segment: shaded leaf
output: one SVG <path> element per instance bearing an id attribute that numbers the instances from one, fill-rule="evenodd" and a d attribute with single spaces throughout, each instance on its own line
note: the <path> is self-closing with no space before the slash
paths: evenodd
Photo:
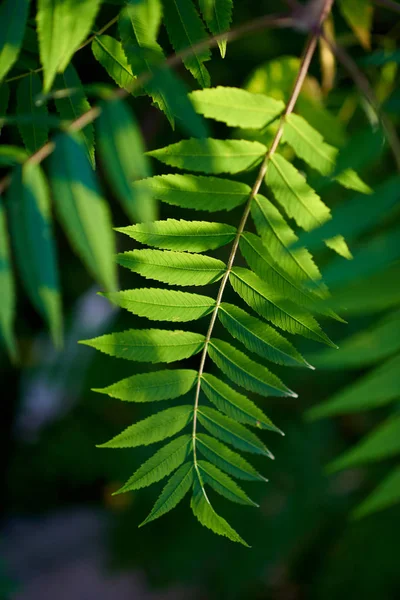
<path id="1" fill-rule="evenodd" d="M 16 259 L 23 283 L 29 297 L 36 308 L 48 323 L 55 346 L 60 346 L 62 341 L 62 314 L 55 246 L 53 236 L 49 192 L 44 175 L 40 167 L 34 164 L 28 164 L 24 167 L 17 167 L 14 173 L 8 195 L 8 201 L 10 220 L 10 227 L 15 250 Z"/>
<path id="2" fill-rule="evenodd" d="M 20 51 L 29 12 L 29 0 L 5 0 L 1 3 L 0 12 L 0 81 L 5 76 L 14 64 L 18 57 Z"/>
<path id="3" fill-rule="evenodd" d="M 86 112 L 91 108 L 89 103 L 85 95 L 83 87 L 78 74 L 72 64 L 69 64 L 64 72 L 56 77 L 55 84 L 58 89 L 74 89 L 79 91 L 64 98 L 59 98 L 55 97 L 55 102 L 57 110 L 61 118 L 67 120 L 74 120 Z M 92 123 L 89 123 L 81 130 L 83 139 L 90 162 L 93 167 L 95 163 L 94 154 L 94 128 Z"/>
<path id="4" fill-rule="evenodd" d="M 214 35 L 218 35 L 228 30 L 232 20 L 233 0 L 199 0 L 199 4 L 201 12 L 210 32 Z M 223 59 L 226 53 L 226 40 L 220 40 L 218 44 Z"/>
<path id="5" fill-rule="evenodd" d="M 30 118 L 18 123 L 18 128 L 27 151 L 32 154 L 47 142 L 49 129 L 46 123 L 46 119 L 48 115 L 48 111 L 45 104 L 39 105 L 35 103 L 36 96 L 42 92 L 42 85 L 40 77 L 36 73 L 31 73 L 22 79 L 17 86 L 17 113 Z"/>
<path id="6" fill-rule="evenodd" d="M 186 67 L 192 74 L 202 87 L 209 87 L 210 83 L 210 77 L 204 65 L 211 57 L 211 53 L 209 48 L 199 50 L 194 46 L 203 40 L 207 39 L 207 33 L 195 7 L 192 0 L 163 0 L 164 10 L 164 20 L 168 35 L 175 52 L 179 52 L 184 50 L 191 49 L 190 53 L 182 58 L 183 62 Z"/>
<path id="7" fill-rule="evenodd" d="M 356 465 L 379 461 L 395 455 L 400 452 L 400 415 L 394 415 L 387 420 L 354 447 L 332 462 L 328 467 L 330 472 L 352 467 Z"/>
<path id="8" fill-rule="evenodd" d="M 57 210 L 63 226 L 73 247 L 97 281 L 108 290 L 116 289 L 116 270 L 113 256 L 114 252 L 114 238 L 108 205 L 102 196 L 92 169 L 86 155 L 84 147 L 79 138 L 68 135 L 59 135 L 55 141 L 55 149 L 50 158 L 50 173 L 52 189 Z"/>
<path id="9" fill-rule="evenodd" d="M 400 467 L 397 467 L 389 474 L 367 498 L 366 500 L 359 505 L 353 513 L 354 518 L 360 518 L 380 510 L 387 508 L 400 501 Z"/>
<path id="10" fill-rule="evenodd" d="M 0 298 L 0 330 L 1 334 L 9 353 L 13 360 L 16 360 L 17 352 L 15 338 L 13 330 L 15 313 L 15 305 L 16 303 L 14 278 L 11 263 L 10 251 L 7 225 L 5 212 L 2 200 L 0 195 L 0 287 L 1 291 Z"/>
<path id="11" fill-rule="evenodd" d="M 108 74 L 119 87 L 124 89 L 137 96 L 137 90 L 134 85 L 136 78 L 132 73 L 132 69 L 128 62 L 120 41 L 108 35 L 95 36 L 91 46 L 93 54 L 97 61 L 101 64 Z"/>
<path id="12" fill-rule="evenodd" d="M 120 100 L 108 101 L 101 104 L 101 113 L 97 123 L 97 140 L 103 164 L 111 186 L 122 204 L 128 216 L 134 221 L 153 221 L 156 217 L 156 205 L 151 195 L 144 190 L 132 187 L 132 181 L 150 176 L 150 168 L 144 152 L 144 146 L 141 134 L 137 124 L 125 103 Z"/>

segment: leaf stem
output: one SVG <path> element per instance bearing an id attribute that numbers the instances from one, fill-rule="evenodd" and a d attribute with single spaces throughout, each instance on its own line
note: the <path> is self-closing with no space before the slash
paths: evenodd
<path id="1" fill-rule="evenodd" d="M 212 313 L 201 356 L 195 393 L 193 427 L 192 433 L 193 443 L 193 455 L 195 468 L 197 468 L 196 439 L 197 417 L 201 386 L 201 381 L 208 353 L 208 349 L 222 299 L 236 255 L 241 237 L 250 213 L 252 201 L 258 193 L 264 178 L 267 172 L 269 160 L 276 150 L 282 137 L 285 119 L 293 110 L 303 85 L 321 33 L 321 26 L 331 9 L 334 0 L 323 0 L 318 19 L 312 28 L 315 32 L 310 35 L 306 44 L 297 76 L 290 97 L 271 145 L 262 162 L 255 182 L 248 199 L 233 242 L 225 273 L 221 281 L 216 300 L 216 304 Z"/>

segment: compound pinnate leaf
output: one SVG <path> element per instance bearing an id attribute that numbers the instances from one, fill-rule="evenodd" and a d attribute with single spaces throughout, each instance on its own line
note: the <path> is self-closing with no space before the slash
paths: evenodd
<path id="1" fill-rule="evenodd" d="M 201 12 L 210 32 L 214 35 L 218 35 L 228 30 L 232 19 L 233 4 L 233 0 L 199 0 L 199 4 Z M 218 44 L 222 58 L 225 58 L 227 41 L 223 39 L 218 42 Z"/>
<path id="2" fill-rule="evenodd" d="M 205 484 L 209 485 L 216 491 L 230 500 L 237 503 L 246 505 L 257 506 L 243 491 L 230 477 L 214 465 L 206 461 L 198 460 L 197 463 L 201 478 Z"/>

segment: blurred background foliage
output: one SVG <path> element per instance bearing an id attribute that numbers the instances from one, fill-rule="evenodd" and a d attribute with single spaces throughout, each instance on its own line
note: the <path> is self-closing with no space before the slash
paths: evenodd
<path id="1" fill-rule="evenodd" d="M 396 458 L 328 474 L 325 466 L 364 437 L 391 413 L 386 406 L 318 421 L 307 420 L 304 413 L 368 372 L 365 364 L 350 370 L 285 370 L 285 383 L 299 393 L 299 398 L 268 399 L 268 414 L 285 432 L 287 437 L 269 436 L 269 443 L 277 461 L 259 466 L 269 479 L 267 486 L 255 485 L 251 495 L 260 505 L 260 511 L 223 505 L 228 522 L 239 524 L 253 548 L 249 551 L 211 534 L 194 520 L 185 502 L 159 522 L 137 529 L 155 497 L 153 488 L 114 497 L 110 496 L 151 453 L 148 449 L 109 451 L 94 447 L 153 410 L 145 405 L 128 405 L 89 391 L 133 374 L 138 367 L 133 363 L 111 359 L 78 345 L 76 340 L 135 326 L 136 316 L 114 310 L 97 292 L 86 270 L 70 249 L 58 225 L 55 231 L 62 268 L 60 272 L 66 322 L 64 350 L 55 351 L 41 321 L 19 288 L 17 333 L 21 351 L 20 364 L 14 367 L 0 348 L 3 417 L 1 421 L 4 466 L 2 473 L 3 560 L 0 566 L 0 598 L 41 599 L 31 582 L 45 575 L 52 565 L 68 565 L 95 534 L 99 522 L 102 529 L 95 545 L 106 578 L 119 577 L 121 573 L 140 573 L 144 583 L 139 588 L 121 588 L 120 597 L 148 598 L 149 590 L 156 590 L 159 598 L 205 598 L 293 600 L 337 600 L 348 597 L 375 600 L 394 600 L 400 596 L 400 575 L 398 563 L 399 504 L 356 521 L 351 517 L 353 508 L 394 468 Z M 224 61 L 215 49 L 209 65 L 212 85 L 243 86 L 286 99 L 305 38 L 301 32 L 275 30 L 258 32 L 229 45 Z M 299 110 L 332 144 L 344 144 L 373 123 L 375 117 L 343 68 L 336 66 L 322 45 L 299 103 Z M 334 9 L 335 36 L 366 72 L 378 97 L 395 124 L 399 124 L 398 56 L 395 52 L 400 25 L 391 12 L 376 7 L 370 36 L 367 27 L 350 30 L 339 8 Z M 162 113 L 152 107 L 147 97 L 129 99 L 149 150 L 180 140 Z M 233 27 L 270 12 L 286 9 L 286 4 L 263 0 L 235 1 Z M 110 81 L 88 47 L 77 53 L 72 61 L 84 84 Z M 396 170 L 388 151 L 358 170 L 363 178 L 373 188 Z M 336 342 L 377 322 L 376 314 L 351 317 L 348 324 L 326 323 L 326 332 Z M 66 578 L 58 597 L 70 590 L 70 598 L 114 598 L 120 588 L 114 578 L 109 597 L 103 585 L 96 596 L 81 574 L 81 584 Z M 110 188 L 106 187 L 115 227 L 129 224 Z M 332 208 L 351 193 L 333 185 L 324 191 L 324 201 Z M 119 270 L 121 289 L 139 286 L 139 276 Z M 97 23 L 105 23 L 115 15 L 115 2 L 103 3 Z M 9 128 L 2 135 L 3 142 L 20 144 L 17 130 Z M 315 344 L 299 341 L 299 350 L 308 358 L 315 352 Z M 223 216 L 225 222 L 236 225 L 241 213 L 239 208 Z M 177 217 L 175 208 L 160 205 L 160 218 Z M 36 549 L 23 555 L 25 561 L 15 559 L 13 546 Z M 119 252 L 131 249 L 131 242 L 120 235 L 117 240 Z M 225 125 L 213 125 L 213 137 L 227 136 Z M 331 258 L 328 249 L 317 256 L 321 267 Z M 172 51 L 164 30 L 159 37 L 162 48 Z M 181 67 L 178 74 L 192 86 L 190 75 Z M 66 528 L 45 526 L 60 518 Z M 196 369 L 196 356 L 187 365 Z M 185 219 L 198 217 L 186 210 Z M 381 59 L 392 51 L 392 60 Z M 86 515 L 80 522 L 73 515 Z M 80 573 L 71 569 L 72 579 Z"/>

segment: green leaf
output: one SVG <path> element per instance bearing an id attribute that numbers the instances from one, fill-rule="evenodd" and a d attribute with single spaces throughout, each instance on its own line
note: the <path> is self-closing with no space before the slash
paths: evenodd
<path id="1" fill-rule="evenodd" d="M 214 511 L 203 489 L 199 483 L 194 488 L 193 496 L 191 502 L 191 507 L 194 514 L 201 524 L 217 534 L 248 547 L 250 547 L 228 523 Z"/>
<path id="2" fill-rule="evenodd" d="M 348 451 L 330 464 L 329 469 L 330 472 L 349 468 L 363 464 L 379 461 L 397 455 L 400 451 L 400 414 L 392 416 L 359 443 L 355 447 Z"/>
<path id="3" fill-rule="evenodd" d="M 367 329 L 356 333 L 339 342 L 339 351 L 328 349 L 324 352 L 312 355 L 312 359 L 316 366 L 325 369 L 355 369 L 372 365 L 392 355 L 396 352 L 400 350 L 400 311 L 398 310 L 388 315 Z"/>
<path id="4" fill-rule="evenodd" d="M 121 265 L 147 278 L 152 279 L 173 285 L 190 286 L 199 286 L 204 285 L 218 281 L 224 275 L 227 266 L 221 261 L 211 257 L 200 255 L 195 255 L 185 252 L 154 250 L 135 250 L 117 255 L 117 262 Z"/>
<path id="5" fill-rule="evenodd" d="M 255 141 L 239 140 L 222 140 L 210 138 L 197 139 L 191 138 L 170 145 L 166 147 L 148 152 L 147 154 L 168 165 L 185 170 L 212 174 L 229 173 L 234 174 L 255 167 L 267 152 L 265 145 Z"/>
<path id="6" fill-rule="evenodd" d="M 2 144 L 0 147 L 0 166 L 13 166 L 18 164 L 22 164 L 28 157 L 27 153 L 23 149 L 19 147 Z"/>
<path id="7" fill-rule="evenodd" d="M 400 467 L 398 467 L 393 470 L 375 490 L 368 496 L 366 500 L 359 505 L 353 513 L 353 517 L 360 518 L 389 507 L 399 502 L 400 500 Z"/>
<path id="8" fill-rule="evenodd" d="M 228 30 L 231 24 L 233 7 L 233 0 L 199 0 L 199 4 L 201 12 L 210 32 L 214 35 L 218 35 Z M 218 44 L 222 58 L 224 58 L 226 53 L 226 48 L 227 40 L 220 40 Z"/>
<path id="9" fill-rule="evenodd" d="M 220 410 L 236 421 L 263 429 L 267 429 L 282 433 L 263 412 L 263 411 L 250 400 L 211 374 L 203 374 L 201 381 L 201 388 L 209 400 Z"/>
<path id="10" fill-rule="evenodd" d="M 116 289 L 116 271 L 114 259 L 114 238 L 108 206 L 101 194 L 93 171 L 87 158 L 84 147 L 79 138 L 64 134 L 58 136 L 55 140 L 55 149 L 50 158 L 50 171 L 51 185 L 57 210 L 60 218 L 72 245 L 96 280 L 108 290 Z"/>
<path id="11" fill-rule="evenodd" d="M 268 481 L 263 477 L 244 458 L 214 438 L 199 432 L 196 436 L 196 446 L 201 453 L 209 460 L 228 473 L 233 476 L 241 479 L 253 481 Z"/>
<path id="12" fill-rule="evenodd" d="M 400 379 L 398 375 L 400 371 L 400 355 L 397 355 L 376 368 L 363 377 L 357 379 L 348 386 L 340 390 L 330 398 L 324 402 L 315 406 L 308 411 L 308 418 L 315 419 L 340 414 L 353 413 L 383 406 L 399 398 L 400 392 Z"/>
<path id="13" fill-rule="evenodd" d="M 322 330 L 315 319 L 309 314 L 299 307 L 295 305 L 288 299 L 277 293 L 273 287 L 261 279 L 250 270 L 236 267 L 231 270 L 230 281 L 233 288 L 245 302 L 259 314 L 271 322 L 278 327 L 293 334 L 299 334 L 316 341 L 325 343 L 333 347 L 337 347 L 330 340 Z"/>
<path id="14" fill-rule="evenodd" d="M 164 21 L 168 34 L 170 40 L 175 52 L 190 50 L 182 59 L 185 66 L 192 74 L 202 87 L 209 87 L 210 83 L 210 77 L 203 63 L 211 59 L 211 53 L 209 48 L 199 50 L 194 46 L 200 42 L 207 39 L 207 33 L 195 7 L 192 0 L 163 0 L 164 10 Z"/>
<path id="15" fill-rule="evenodd" d="M 78 90 L 78 93 L 72 94 L 68 97 L 60 98 L 55 97 L 55 101 L 56 107 L 61 119 L 68 120 L 74 120 L 91 109 L 90 105 L 85 95 L 83 87 L 78 74 L 72 64 L 69 64 L 64 72 L 56 77 L 55 84 L 58 89 L 73 89 Z M 95 163 L 94 144 L 94 131 L 93 124 L 91 122 L 82 129 L 82 134 L 87 154 L 93 167 Z"/>
<path id="16" fill-rule="evenodd" d="M 184 497 L 192 486 L 194 478 L 194 469 L 192 463 L 187 462 L 183 464 L 168 482 L 162 491 L 152 510 L 146 519 L 139 525 L 142 526 L 151 521 L 160 517 L 174 508 Z"/>
<path id="17" fill-rule="evenodd" d="M 275 262 L 290 275 L 293 280 L 298 281 L 320 281 L 321 275 L 310 254 L 305 248 L 301 248 L 294 250 L 290 247 L 297 241 L 298 238 L 273 204 L 262 195 L 256 195 L 252 202 L 251 213 L 257 230 L 264 244 L 268 249 Z"/>
<path id="18" fill-rule="evenodd" d="M 153 221 L 156 217 L 156 205 L 150 194 L 143 190 L 132 187 L 132 181 L 145 178 L 151 174 L 147 159 L 144 153 L 144 147 L 142 137 L 137 124 L 125 103 L 119 100 L 113 101 L 108 101 L 101 104 L 101 111 L 96 130 L 99 149 L 102 161 L 111 186 L 121 202 L 128 216 L 134 221 Z"/>
<path id="19" fill-rule="evenodd" d="M 189 221 L 170 219 L 162 221 L 158 221 L 151 223 L 142 223 L 127 227 L 119 228 L 116 230 L 121 232 L 142 243 L 159 248 L 179 251 L 202 252 L 212 249 L 215 249 L 227 244 L 233 240 L 237 230 L 232 226 L 221 223 L 200 221 Z"/>
<path id="20" fill-rule="evenodd" d="M 108 299 L 116 305 L 126 309 L 139 316 L 158 321 L 185 322 L 198 319 L 212 312 L 215 305 L 215 299 L 202 295 L 179 291 L 154 288 L 143 288 L 104 294 Z"/>
<path id="21" fill-rule="evenodd" d="M 143 445 L 148 445 L 165 439 L 172 436 L 184 428 L 193 418 L 193 407 L 189 405 L 184 405 L 166 409 L 148 417 L 128 427 L 122 432 L 109 441 L 98 446 L 104 448 L 131 448 Z"/>
<path id="22" fill-rule="evenodd" d="M 365 49 L 370 50 L 370 39 L 372 26 L 373 12 L 373 7 L 370 0 L 339 0 L 339 7 L 345 19 L 359 40 L 361 44 Z"/>
<path id="23" fill-rule="evenodd" d="M 299 226 L 307 231 L 319 226 L 330 218 L 330 210 L 321 200 L 314 191 L 306 182 L 305 178 L 281 155 L 275 155 L 271 157 L 266 178 L 266 182 L 268 186 L 272 191 L 276 199 L 285 210 L 289 217 L 293 218 Z"/>
<path id="24" fill-rule="evenodd" d="M 333 212 L 333 218 L 318 229 L 306 233 L 302 235 L 296 245 L 303 245 L 313 249 L 319 249 L 323 244 L 323 240 L 333 237 L 337 235 L 342 235 L 349 241 L 373 227 L 382 220 L 383 216 L 387 216 L 398 201 L 398 193 L 400 182 L 400 176 L 395 176 L 378 186 L 373 194 L 366 196 L 360 194 L 338 206 Z"/>
<path id="25" fill-rule="evenodd" d="M 257 436 L 242 425 L 229 417 L 222 414 L 218 411 L 212 408 L 202 406 L 198 408 L 198 418 L 200 422 L 211 434 L 241 450 L 257 454 L 261 454 L 273 458 L 273 456 Z"/>
<path id="26" fill-rule="evenodd" d="M 28 76 L 23 78 L 19 83 L 17 89 L 17 113 L 20 115 L 25 115 L 30 117 L 30 122 L 18 123 L 18 128 L 27 151 L 32 154 L 47 142 L 49 130 L 45 122 L 41 123 L 39 119 L 47 117 L 48 113 L 47 107 L 43 104 L 38 106 L 35 102 L 35 97 L 41 93 L 42 85 L 40 77 L 34 73 L 30 73 Z"/>
<path id="27" fill-rule="evenodd" d="M 339 151 L 332 146 L 326 143 L 320 133 L 312 127 L 300 116 L 292 113 L 285 118 L 284 132 L 282 140 L 290 145 L 293 149 L 298 157 L 302 159 L 309 165 L 325 176 L 329 176 L 335 173 L 336 161 Z M 336 176 L 338 181 L 346 188 L 355 190 L 364 193 L 372 193 L 371 188 L 364 183 L 359 177 L 356 172 L 351 169 L 346 169 Z"/>
<path id="28" fill-rule="evenodd" d="M 293 279 L 274 261 L 267 248 L 259 237 L 249 232 L 244 232 L 241 236 L 239 246 L 242 254 L 250 268 L 265 282 L 269 284 L 274 289 L 284 298 L 290 298 L 293 302 L 310 309 L 316 309 L 316 302 L 317 298 L 307 288 L 303 287 L 301 280 L 297 281 Z"/>
<path id="29" fill-rule="evenodd" d="M 100 5 L 101 0 L 82 0 L 78 3 L 74 0 L 38 0 L 37 25 L 41 62 L 44 70 L 44 92 L 48 93 L 52 86 L 56 74 L 64 71 L 75 52 L 90 32 Z"/>
<path id="30" fill-rule="evenodd" d="M 59 347 L 62 341 L 62 314 L 56 258 L 56 250 L 53 237 L 49 192 L 45 178 L 40 167 L 34 164 L 28 164 L 24 167 L 16 167 L 8 194 L 8 201 L 10 220 L 10 224 L 17 262 L 24 286 L 33 304 L 42 315 L 49 325 L 54 344 Z"/>
<path id="31" fill-rule="evenodd" d="M 246 505 L 257 506 L 231 478 L 217 467 L 209 462 L 198 459 L 197 464 L 201 477 L 205 484 L 209 484 L 218 493 L 230 500 L 237 503 Z"/>
<path id="32" fill-rule="evenodd" d="M 290 390 L 272 373 L 267 368 L 251 359 L 244 353 L 224 341 L 216 339 L 211 339 L 208 352 L 210 357 L 215 363 L 232 381 L 250 391 L 266 396 L 287 396 L 298 397 L 295 393 Z"/>
<path id="33" fill-rule="evenodd" d="M 29 0 L 5 0 L 1 3 L 0 12 L 0 81 L 5 76 L 14 64 L 18 57 L 21 47 L 29 11 Z"/>
<path id="34" fill-rule="evenodd" d="M 86 340 L 79 342 L 93 347 L 109 355 L 141 362 L 153 362 L 151 363 L 164 362 L 169 363 L 187 358 L 201 351 L 204 345 L 204 336 L 196 333 L 181 331 L 171 331 L 154 329 L 142 330 L 136 330 L 133 329 L 122 332 L 107 334 L 90 340 Z"/>
<path id="35" fill-rule="evenodd" d="M 186 369 L 177 369 L 175 370 L 166 370 L 133 375 L 107 387 L 93 390 L 94 391 L 106 394 L 112 397 L 131 402 L 147 402 L 158 401 L 176 398 L 185 394 L 195 385 L 197 378 L 197 371 Z"/>
<path id="36" fill-rule="evenodd" d="M 266 181 L 273 193 L 276 199 L 286 211 L 287 215 L 295 220 L 298 225 L 307 231 L 319 227 L 324 223 L 331 218 L 330 209 L 325 205 L 317 194 L 307 183 L 302 174 L 293 167 L 283 156 L 274 154 L 271 158 L 266 177 Z M 337 238 L 335 239 L 330 239 L 326 241 L 327 245 L 338 253 L 346 258 L 351 258 L 351 254 L 343 238 Z"/>
<path id="37" fill-rule="evenodd" d="M 133 95 L 137 95 L 137 90 L 134 83 L 136 79 L 134 75 L 123 50 L 121 42 L 114 38 L 108 35 L 95 36 L 91 46 L 93 54 L 96 59 L 106 71 L 108 74 L 119 87 L 128 91 Z"/>
<path id="38" fill-rule="evenodd" d="M 5 212 L 2 200 L 0 195 L 0 287 L 1 291 L 0 298 L 0 332 L 11 357 L 15 362 L 17 355 L 17 351 L 13 329 L 15 313 L 15 306 L 16 302 L 15 293 L 15 286 L 12 268 L 7 225 Z"/>
<path id="39" fill-rule="evenodd" d="M 395 262 L 400 256 L 400 246 L 399 242 L 400 232 L 400 227 L 396 227 L 384 233 L 370 238 L 357 247 L 352 260 L 344 265 L 340 259 L 334 260 L 328 265 L 323 274 L 325 283 L 332 289 L 339 286 L 342 287 L 353 284 L 358 280 L 362 279 L 381 271 Z"/>
<path id="40" fill-rule="evenodd" d="M 7 109 L 9 101 L 10 94 L 10 90 L 8 84 L 6 83 L 1 83 L 0 86 L 0 131 L 1 133 L 2 124 L 3 124 L 1 120 L 6 114 Z"/>
<path id="41" fill-rule="evenodd" d="M 274 329 L 259 319 L 250 315 L 242 309 L 227 303 L 222 303 L 219 308 L 218 315 L 221 322 L 231 335 L 244 344 L 248 350 L 260 356 L 278 364 L 290 366 L 305 366 L 313 368 L 301 355 L 292 344 Z"/>
<path id="42" fill-rule="evenodd" d="M 196 111 L 207 118 L 211 118 L 225 123 L 229 126 L 250 129 L 261 129 L 279 116 L 284 107 L 284 103 L 262 94 L 255 94 L 239 88 L 217 86 L 219 87 L 193 91 L 190 95 Z"/>
<path id="43" fill-rule="evenodd" d="M 134 187 L 147 189 L 152 192 L 153 197 L 169 204 L 186 208 L 209 211 L 231 210 L 246 201 L 251 191 L 250 187 L 243 183 L 211 177 L 188 175 L 171 174 L 169 175 L 157 176 L 134 183 Z"/>
<path id="44" fill-rule="evenodd" d="M 122 493 L 146 487 L 161 480 L 179 467 L 187 458 L 192 445 L 192 436 L 187 434 L 174 439 L 159 450 L 139 468 L 123 486 L 115 494 Z"/>

